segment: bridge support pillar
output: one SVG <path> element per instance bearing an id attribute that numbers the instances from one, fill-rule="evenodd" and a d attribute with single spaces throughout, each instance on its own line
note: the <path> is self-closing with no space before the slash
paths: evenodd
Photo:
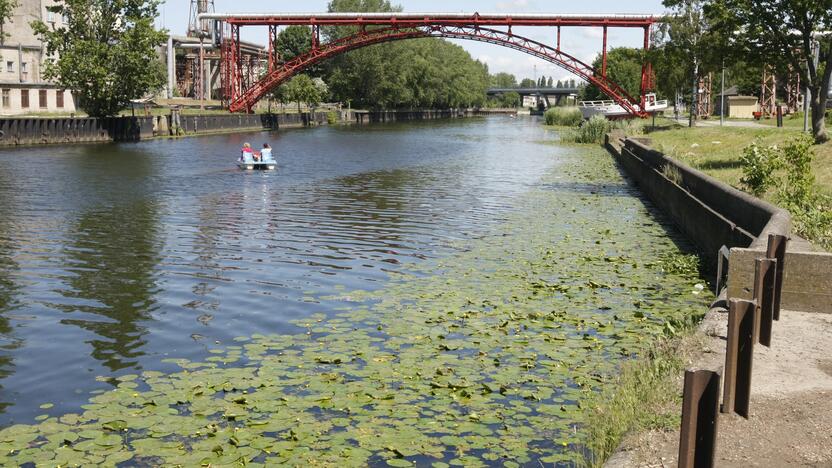
<path id="1" fill-rule="evenodd" d="M 602 76 L 607 77 L 606 69 L 607 71 L 607 54 L 608 32 L 608 27 L 605 25 L 603 28 L 603 39 L 602 62 Z"/>

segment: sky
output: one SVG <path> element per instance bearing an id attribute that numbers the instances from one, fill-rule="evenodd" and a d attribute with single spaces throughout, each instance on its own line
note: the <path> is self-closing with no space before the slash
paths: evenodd
<path id="1" fill-rule="evenodd" d="M 490 0 L 482 1 L 460 0 L 393 0 L 394 4 L 401 5 L 405 12 L 486 13 L 574 13 L 597 14 L 615 13 L 630 14 L 659 14 L 665 11 L 660 0 L 631 0 L 626 2 L 619 0 Z M 517 51 L 494 45 L 462 40 L 453 41 L 462 46 L 475 58 L 487 64 L 491 73 L 506 72 L 513 74 L 520 80 L 526 77 L 552 76 L 556 81 L 573 78 L 568 72 L 550 63 Z M 215 0 L 216 11 L 220 13 L 326 12 L 328 0 L 287 1 L 283 0 Z M 590 64 L 602 49 L 602 28 L 563 28 L 562 33 L 562 50 Z M 166 0 L 160 8 L 159 26 L 167 28 L 174 34 L 183 35 L 187 28 L 190 0 Z M 608 39 L 609 47 L 624 46 L 639 47 L 643 45 L 643 33 L 637 29 L 610 29 Z M 556 28 L 514 28 L 514 33 L 551 45 L 556 44 Z M 266 44 L 266 32 L 264 28 L 243 28 L 241 33 L 244 40 L 262 44 Z"/>

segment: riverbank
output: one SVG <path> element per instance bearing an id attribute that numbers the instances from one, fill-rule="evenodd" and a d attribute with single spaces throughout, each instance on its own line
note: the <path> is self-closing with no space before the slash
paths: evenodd
<path id="1" fill-rule="evenodd" d="M 359 124 L 475 117 L 490 114 L 474 109 L 450 109 L 446 110 L 399 110 L 383 111 L 333 110 L 298 113 L 230 114 L 226 112 L 186 113 L 140 117 L 130 116 L 108 118 L 70 117 L 20 117 L 0 119 L 0 147 L 9 147 L 80 143 L 135 142 L 159 138 L 172 138 L 240 132 L 341 124 Z"/>
<path id="2" fill-rule="evenodd" d="M 775 323 L 773 348 L 755 347 L 754 375 L 752 393 L 752 417 L 749 421 L 726 415 L 719 421 L 718 466 L 824 466 L 831 462 L 832 406 L 832 367 L 828 358 L 832 350 L 832 318 L 828 300 L 830 255 L 816 252 L 799 239 L 793 239 L 788 248 L 783 290 L 783 306 L 802 305 L 813 312 L 783 310 L 781 321 Z M 721 243 L 735 248 L 751 243 L 751 249 L 732 248 L 729 257 L 728 293 L 731 298 L 748 298 L 754 258 L 763 254 L 752 247 L 769 233 L 788 235 L 788 213 L 778 215 L 777 210 L 682 165 L 645 145 L 646 141 L 626 140 L 622 146 L 610 135 L 607 145 L 624 169 L 638 184 L 697 244 L 707 246 L 703 252 L 707 260 Z M 619 424 L 617 434 L 625 436 L 621 446 L 606 465 L 612 467 L 663 466 L 677 463 L 682 369 L 671 366 L 671 371 L 657 381 L 637 382 L 633 385 L 622 384 L 622 394 L 649 393 L 654 387 L 669 388 L 666 399 L 676 402 L 675 413 L 651 406 L 651 398 L 641 398 L 645 403 L 636 406 L 645 413 Z M 702 345 L 691 347 L 676 343 L 674 349 L 688 349 L 685 368 L 720 369 L 725 361 L 727 314 L 723 309 L 713 309 L 694 336 Z M 672 424 L 649 426 L 639 421 L 666 420 L 667 415 L 672 418 Z M 610 436 L 610 445 L 618 439 Z M 818 417 L 816 411 L 828 415 Z"/>

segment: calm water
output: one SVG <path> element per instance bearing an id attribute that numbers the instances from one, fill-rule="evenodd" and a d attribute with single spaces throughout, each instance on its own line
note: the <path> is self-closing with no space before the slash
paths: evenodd
<path id="1" fill-rule="evenodd" d="M 456 240 L 479 236 L 509 213 L 515 200 L 538 182 L 540 176 L 556 164 L 557 147 L 542 144 L 556 137 L 543 131 L 536 120 L 487 119 L 349 128 L 331 128 L 219 136 L 118 145 L 86 145 L 0 150 L 0 425 L 32 422 L 43 402 L 54 402 L 56 412 L 78 410 L 92 391 L 112 388 L 103 378 L 147 370 L 171 370 L 162 360 L 171 357 L 204 360 L 211 346 L 231 344 L 234 337 L 263 333 L 295 332 L 289 321 L 316 313 L 331 313 L 335 305 L 321 299 L 343 290 L 379 288 L 405 264 L 413 264 L 448 254 Z M 273 143 L 281 165 L 278 173 L 241 173 L 232 164 L 242 142 Z"/>

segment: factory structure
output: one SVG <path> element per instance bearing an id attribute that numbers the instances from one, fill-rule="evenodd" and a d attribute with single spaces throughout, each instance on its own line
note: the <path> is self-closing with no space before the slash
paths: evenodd
<path id="1" fill-rule="evenodd" d="M 169 99 L 186 98 L 202 101 L 223 100 L 224 96 L 222 75 L 226 73 L 221 58 L 222 34 L 227 32 L 217 30 L 215 21 L 207 20 L 199 21 L 199 14 L 215 12 L 214 0 L 191 0 L 190 7 L 188 28 L 185 36 L 170 35 L 163 51 L 167 70 L 167 84 L 164 97 Z M 240 41 L 240 51 L 247 79 L 254 80 L 266 71 L 268 64 L 268 48 L 261 45 Z"/>

